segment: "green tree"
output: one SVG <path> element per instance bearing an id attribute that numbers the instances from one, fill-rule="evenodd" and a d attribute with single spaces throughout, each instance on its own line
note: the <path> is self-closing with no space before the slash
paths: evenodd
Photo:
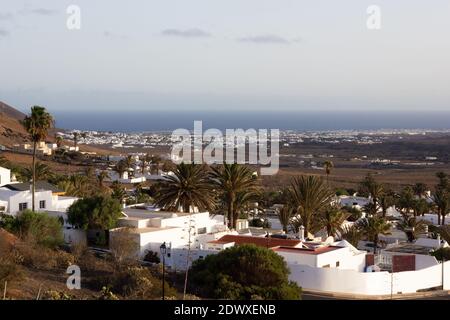
<path id="1" fill-rule="evenodd" d="M 35 173 L 34 173 L 36 181 L 42 180 L 46 180 L 50 178 L 51 178 L 52 174 L 51 169 L 45 164 L 41 162 L 37 162 L 35 165 Z M 29 168 L 25 168 L 22 173 L 21 177 L 27 181 L 27 182 L 31 182 L 33 178 L 33 168 L 31 167 Z"/>
<path id="2" fill-rule="evenodd" d="M 428 190 L 427 184 L 418 182 L 413 187 L 414 194 L 418 197 L 423 198 L 421 197 L 425 197 Z"/>
<path id="3" fill-rule="evenodd" d="M 337 206 L 333 205 L 329 205 L 323 212 L 323 213 L 319 215 L 318 220 L 320 227 L 326 227 L 327 235 L 335 237 L 343 231 L 342 226 L 345 221 L 350 215 L 350 214 L 342 210 Z"/>
<path id="4" fill-rule="evenodd" d="M 291 223 L 294 212 L 293 208 L 287 204 L 285 204 L 278 212 L 277 210 L 277 215 L 280 223 L 282 226 L 284 232 L 286 233 L 288 232 L 288 228 Z"/>
<path id="5" fill-rule="evenodd" d="M 16 220 L 11 226 L 14 228 L 10 231 L 17 234 L 20 238 L 29 242 L 48 247 L 55 248 L 63 243 L 63 238 L 61 221 L 57 218 L 48 216 L 48 214 L 35 212 L 29 210 L 25 210 L 17 215 Z"/>
<path id="6" fill-rule="evenodd" d="M 201 165 L 181 163 L 177 165 L 173 175 L 166 176 L 164 181 L 159 184 L 157 193 L 154 197 L 155 204 L 167 210 L 177 212 L 188 212 L 195 207 L 202 211 L 207 211 L 212 209 L 215 204 L 214 194 L 208 179 L 208 172 L 205 166 Z"/>
<path id="7" fill-rule="evenodd" d="M 408 186 L 404 188 L 403 189 L 400 194 L 396 204 L 398 208 L 402 214 L 408 214 L 413 210 L 415 202 L 415 197 L 414 192 L 412 187 Z"/>
<path id="8" fill-rule="evenodd" d="M 329 205 L 334 194 L 327 186 L 324 182 L 322 178 L 314 176 L 302 176 L 294 178 L 289 190 L 290 196 L 290 203 L 295 211 L 295 215 L 300 217 L 300 223 L 305 227 L 305 235 L 313 231 L 312 229 L 314 221 L 327 207 Z"/>
<path id="9" fill-rule="evenodd" d="M 128 170 L 128 168 L 126 164 L 123 160 L 121 160 L 117 162 L 113 169 L 113 171 L 114 171 L 119 174 L 119 179 L 121 179 L 126 171 Z"/>
<path id="10" fill-rule="evenodd" d="M 364 196 L 371 196 L 371 203 L 374 205 L 367 207 L 371 209 L 368 213 L 372 215 L 376 215 L 379 207 L 379 200 L 382 196 L 384 192 L 384 186 L 376 181 L 370 173 L 364 178 L 364 180 L 360 182 L 358 194 L 359 193 Z"/>
<path id="11" fill-rule="evenodd" d="M 346 226 L 342 228 L 341 237 L 343 239 L 347 241 L 353 245 L 355 247 L 357 247 L 359 242 L 362 238 L 363 237 L 363 233 L 361 229 L 359 228 L 357 224 L 355 224 L 351 226 Z"/>
<path id="12" fill-rule="evenodd" d="M 54 121 L 52 116 L 48 113 L 44 107 L 36 106 L 32 106 L 30 115 L 26 116 L 22 123 L 24 127 L 30 136 L 31 140 L 33 144 L 32 165 L 32 211 L 36 210 L 35 209 L 35 191 L 36 175 L 36 154 L 37 144 L 42 141 L 47 137 L 49 129 L 53 126 Z"/>
<path id="13" fill-rule="evenodd" d="M 120 182 L 116 181 L 115 180 L 112 184 L 112 195 L 111 193 L 112 198 L 117 200 L 122 204 L 127 197 L 127 194 L 124 187 Z"/>
<path id="14" fill-rule="evenodd" d="M 122 214 L 121 204 L 117 200 L 107 196 L 97 196 L 95 197 L 82 199 L 78 200 L 71 205 L 68 210 L 68 222 L 74 226 L 86 230 L 107 230 L 115 227 L 118 219 L 120 218 Z"/>
<path id="15" fill-rule="evenodd" d="M 326 173 L 327 181 L 328 183 L 329 181 L 329 175 L 330 175 L 333 168 L 334 168 L 334 163 L 330 160 L 328 160 L 324 162 L 324 168 Z"/>
<path id="16" fill-rule="evenodd" d="M 374 247 L 374 253 L 376 253 L 379 241 L 379 234 L 386 235 L 391 234 L 390 229 L 391 231 L 391 225 L 383 217 L 375 216 L 371 216 L 360 220 L 357 222 L 357 226 L 367 238 L 367 239 L 373 243 Z"/>
<path id="17" fill-rule="evenodd" d="M 199 294 L 208 298 L 225 299 L 244 299 L 248 300 L 257 297 L 264 299 L 287 300 L 297 300 L 301 298 L 301 289 L 295 283 L 288 281 L 289 270 L 283 258 L 271 250 L 253 245 L 242 245 L 233 247 L 220 252 L 214 255 L 208 255 L 204 260 L 196 260 L 193 264 L 190 274 L 191 274 L 192 288 Z"/>
<path id="18" fill-rule="evenodd" d="M 237 220 L 239 217 L 239 209 L 242 205 L 242 203 L 245 199 L 254 198 L 259 191 L 257 178 L 253 174 L 252 170 L 248 166 L 240 165 L 235 163 L 231 164 L 224 163 L 223 165 L 214 167 L 211 176 L 211 182 L 219 194 L 226 208 L 229 227 L 235 229 L 237 224 Z"/>
<path id="19" fill-rule="evenodd" d="M 437 210 L 438 218 L 438 225 L 443 224 L 441 225 L 445 225 L 445 217 L 450 211 L 450 185 L 448 181 L 448 175 L 442 172 L 437 172 L 436 176 L 439 180 L 439 181 L 435 188 L 435 191 L 432 197 L 435 206 Z"/>
<path id="20" fill-rule="evenodd" d="M 407 237 L 409 242 L 412 242 L 417 239 L 419 235 L 424 233 L 426 229 L 427 223 L 422 220 L 418 220 L 414 215 L 413 217 L 404 215 L 402 221 L 400 221 L 397 225 L 397 229 L 404 232 L 405 233 Z"/>

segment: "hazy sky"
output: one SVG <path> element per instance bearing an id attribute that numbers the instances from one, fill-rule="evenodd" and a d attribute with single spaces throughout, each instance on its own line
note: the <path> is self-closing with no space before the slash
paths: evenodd
<path id="1" fill-rule="evenodd" d="M 450 0 L 371 0 L 312 1 L 294 0 L 72 0 L 37 1 L 0 0 L 0 99 L 25 110 L 33 104 L 46 105 L 51 111 L 76 110 L 175 110 L 179 109 L 224 110 L 270 110 L 355 109 L 360 110 L 401 109 L 450 110 Z M 66 28 L 67 8 L 71 3 L 81 7 L 81 30 L 71 31 Z M 381 8 L 381 30 L 367 30 L 367 7 L 373 3 Z"/>

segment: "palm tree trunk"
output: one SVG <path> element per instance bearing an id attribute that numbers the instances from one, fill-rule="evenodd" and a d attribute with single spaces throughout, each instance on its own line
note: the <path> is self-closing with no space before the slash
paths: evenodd
<path id="1" fill-rule="evenodd" d="M 441 219 L 440 210 L 437 211 L 438 221 L 438 225 L 442 224 L 441 223 Z"/>
<path id="2" fill-rule="evenodd" d="M 378 236 L 377 234 L 374 238 L 374 253 L 375 255 L 377 251 L 378 241 Z"/>
<path id="3" fill-rule="evenodd" d="M 442 224 L 444 227 L 445 223 L 445 216 L 446 216 L 444 212 L 442 215 Z"/>
<path id="4" fill-rule="evenodd" d="M 32 166 L 32 211 L 35 211 L 35 185 L 36 169 L 35 162 L 36 156 L 36 152 L 37 142 L 35 141 L 33 141 L 33 147 Z"/>
<path id="5" fill-rule="evenodd" d="M 234 197 L 232 196 L 229 197 L 228 210 L 228 220 L 229 218 L 228 224 L 229 228 L 233 228 L 234 226 L 233 216 L 234 210 Z"/>

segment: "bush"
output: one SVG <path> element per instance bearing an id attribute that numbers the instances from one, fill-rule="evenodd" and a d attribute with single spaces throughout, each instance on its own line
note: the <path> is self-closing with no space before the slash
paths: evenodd
<path id="1" fill-rule="evenodd" d="M 432 252 L 431 255 L 435 257 L 438 261 L 442 261 L 443 258 L 445 262 L 450 260 L 450 247 L 446 247 L 448 248 L 440 248 Z"/>
<path id="2" fill-rule="evenodd" d="M 18 235 L 22 240 L 51 248 L 55 248 L 63 243 L 62 225 L 57 217 L 51 217 L 44 213 L 40 213 L 29 210 L 25 210 L 16 217 L 10 217 L 8 218 L 2 217 L 2 222 L 5 228 L 5 229 Z"/>
<path id="3" fill-rule="evenodd" d="M 122 208 L 119 201 L 108 196 L 97 196 L 95 197 L 82 199 L 78 200 L 69 207 L 68 212 L 68 222 L 77 227 L 86 230 L 91 229 L 103 230 L 110 229 L 115 227 L 118 219 L 121 215 Z"/>
<path id="4" fill-rule="evenodd" d="M 270 221 L 269 223 L 268 219 L 259 218 L 255 218 L 250 221 L 249 226 L 253 227 L 262 228 L 270 228 L 271 226 Z"/>
<path id="5" fill-rule="evenodd" d="M 289 272 L 286 264 L 283 258 L 270 250 L 252 245 L 242 245 L 221 251 L 217 254 L 208 256 L 202 260 L 198 260 L 194 262 L 190 273 L 193 286 L 192 288 L 198 294 L 209 298 L 228 299 L 252 299 L 252 297 L 258 297 L 262 299 L 293 300 L 301 298 L 301 289 L 295 283 L 287 281 Z"/>
<path id="6" fill-rule="evenodd" d="M 150 250 L 147 250 L 145 256 L 143 260 L 147 262 L 159 264 L 157 263 L 160 263 L 160 259 L 157 253 Z"/>
<path id="7" fill-rule="evenodd" d="M 110 292 L 117 294 L 129 299 L 160 299 L 162 292 L 162 285 L 161 280 L 154 276 L 148 268 L 134 266 L 121 269 L 110 275 L 97 278 L 97 285 L 102 288 L 102 292 L 106 289 Z M 166 283 L 165 284 L 165 295 L 168 297 L 177 295 L 177 292 Z"/>

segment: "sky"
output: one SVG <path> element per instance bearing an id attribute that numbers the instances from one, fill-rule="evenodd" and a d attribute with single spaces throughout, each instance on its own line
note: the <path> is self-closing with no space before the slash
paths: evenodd
<path id="1" fill-rule="evenodd" d="M 35 104 L 46 106 L 51 111 L 105 111 L 200 110 L 215 111 L 234 110 L 257 111 L 357 110 L 362 111 L 393 110 L 397 111 L 408 110 L 443 111 L 450 110 L 450 1 L 446 0 L 340 0 L 214 0 L 132 0 L 42 0 L 38 1 L 0 0 L 0 100 L 24 110 Z M 77 5 L 81 11 L 81 30 L 68 30 L 66 23 L 69 16 L 66 11 L 69 5 Z M 367 29 L 367 7 L 377 4 L 381 10 L 380 30 Z"/>

